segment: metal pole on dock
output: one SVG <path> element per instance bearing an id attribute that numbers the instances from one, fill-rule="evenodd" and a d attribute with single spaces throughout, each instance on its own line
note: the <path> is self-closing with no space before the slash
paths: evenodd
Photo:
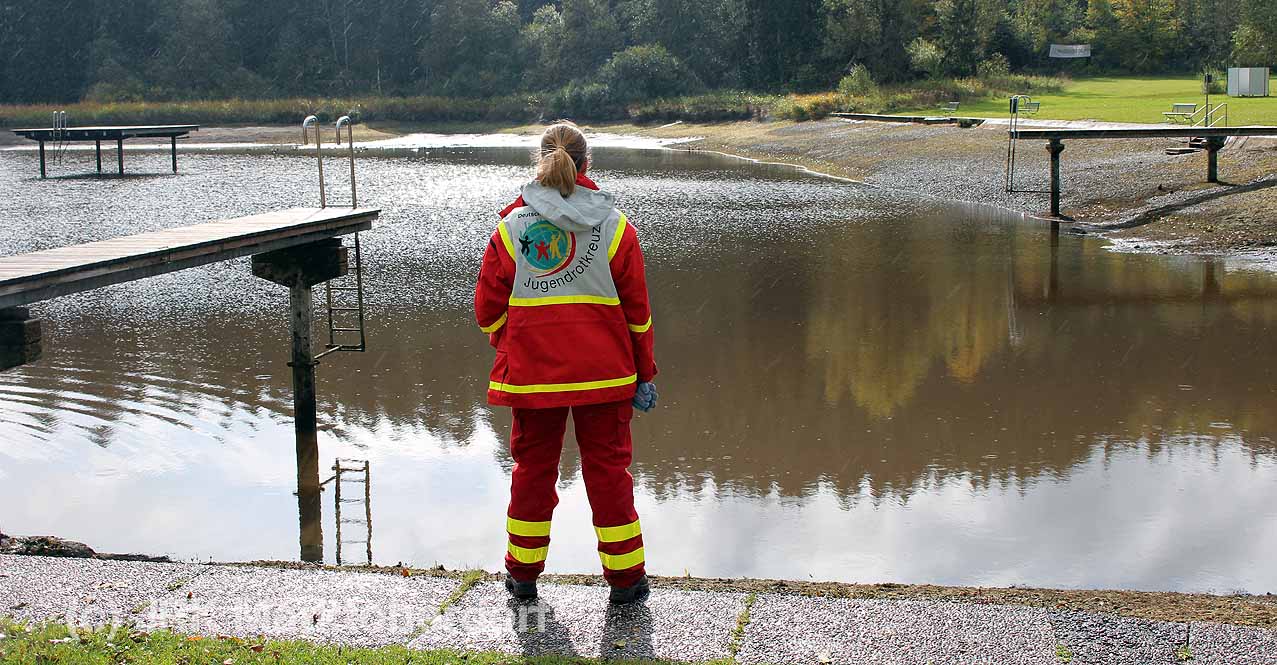
<path id="1" fill-rule="evenodd" d="M 96 163 L 97 171 L 100 175 L 102 172 L 102 159 L 101 140 L 95 140 L 95 145 Z"/>
<path id="2" fill-rule="evenodd" d="M 40 176 L 43 179 L 47 177 L 46 172 L 46 152 L 45 143 L 42 139 L 39 143 Z"/>
<path id="3" fill-rule="evenodd" d="M 120 175 L 124 175 L 124 163 L 123 140 L 122 138 L 117 140 L 117 149 L 118 171 Z"/>

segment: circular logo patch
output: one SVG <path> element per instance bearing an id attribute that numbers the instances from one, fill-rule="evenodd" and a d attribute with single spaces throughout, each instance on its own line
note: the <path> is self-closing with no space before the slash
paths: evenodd
<path id="1" fill-rule="evenodd" d="M 528 227 L 519 238 L 520 248 L 519 250 L 533 268 L 541 272 L 539 276 L 552 274 L 565 268 L 574 256 L 576 247 L 575 236 L 555 226 L 547 221 L 538 221 Z"/>

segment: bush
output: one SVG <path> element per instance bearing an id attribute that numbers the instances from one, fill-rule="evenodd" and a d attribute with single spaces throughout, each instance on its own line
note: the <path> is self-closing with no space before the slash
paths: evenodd
<path id="1" fill-rule="evenodd" d="M 846 98 L 871 96 L 878 94 L 878 86 L 868 69 L 864 65 L 858 64 L 851 69 L 849 74 L 843 77 L 840 81 L 837 88 L 838 93 Z"/>
<path id="2" fill-rule="evenodd" d="M 586 118 L 598 120 L 606 120 L 624 117 L 624 108 L 614 97 L 612 91 L 608 85 L 601 83 L 588 83 L 572 82 L 551 95 L 546 103 L 545 115 L 549 117 L 563 117 Z"/>
<path id="3" fill-rule="evenodd" d="M 926 39 L 919 37 L 912 42 L 907 48 L 912 68 L 917 72 L 924 74 L 932 78 L 940 78 L 943 74 L 945 66 L 944 52 L 941 48 Z"/>
<path id="4" fill-rule="evenodd" d="M 1008 59 L 1000 53 L 992 53 L 990 57 L 977 65 L 977 76 L 981 79 L 991 79 L 1005 77 L 1010 74 L 1010 64 Z"/>
<path id="5" fill-rule="evenodd" d="M 615 54 L 600 70 L 599 81 L 610 89 L 615 99 L 622 101 L 647 100 L 662 97 L 677 97 L 700 91 L 704 87 L 700 80 L 662 45 L 642 45 L 628 48 Z"/>
<path id="6" fill-rule="evenodd" d="M 1228 84 L 1227 71 L 1211 70 L 1207 72 L 1211 78 L 1211 82 L 1208 86 L 1204 75 L 1201 86 L 1203 94 L 1217 94 L 1222 95 L 1227 93 L 1227 82 Z"/>

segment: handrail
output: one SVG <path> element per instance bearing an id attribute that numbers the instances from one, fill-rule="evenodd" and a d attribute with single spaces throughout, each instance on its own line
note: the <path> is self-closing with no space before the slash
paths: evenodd
<path id="1" fill-rule="evenodd" d="M 1213 128 L 1221 122 L 1214 118 L 1222 108 L 1223 114 L 1223 122 L 1225 127 L 1229 127 L 1228 108 L 1228 103 L 1222 103 L 1212 108 L 1213 107 L 1203 105 L 1187 119 L 1192 122 L 1193 127 L 1203 126 L 1209 128 Z M 1203 117 L 1198 118 L 1199 114 Z"/>
<path id="2" fill-rule="evenodd" d="M 316 115 L 309 115 L 304 120 L 302 124 L 303 134 L 303 146 L 308 144 L 308 127 L 315 126 L 316 153 L 319 175 L 319 183 L 321 204 L 321 208 L 326 208 L 326 198 L 322 156 L 322 141 L 318 118 Z"/>
<path id="3" fill-rule="evenodd" d="M 355 163 L 355 149 L 353 141 L 353 122 L 349 115 L 344 115 L 336 121 L 336 142 L 340 147 L 341 141 L 341 132 L 343 125 L 347 128 L 347 142 L 349 149 L 350 172 L 351 194 L 352 199 L 351 208 L 357 207 Z"/>

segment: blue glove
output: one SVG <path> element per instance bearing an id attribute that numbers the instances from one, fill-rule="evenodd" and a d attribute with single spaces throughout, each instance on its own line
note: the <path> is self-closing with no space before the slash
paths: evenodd
<path id="1" fill-rule="evenodd" d="M 654 383 L 648 382 L 642 382 L 637 385 L 636 393 L 632 401 L 634 408 L 643 412 L 650 412 L 656 405 L 659 396 Z"/>

